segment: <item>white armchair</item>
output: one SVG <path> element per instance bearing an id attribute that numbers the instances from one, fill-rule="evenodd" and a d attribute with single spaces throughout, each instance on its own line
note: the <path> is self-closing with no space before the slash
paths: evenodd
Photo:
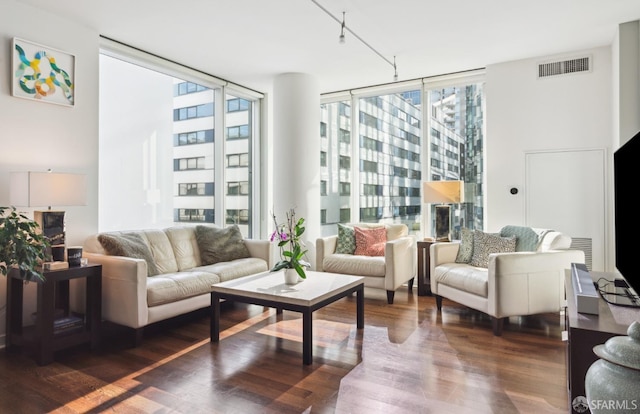
<path id="1" fill-rule="evenodd" d="M 316 239 L 316 270 L 328 272 L 364 276 L 364 283 L 366 287 L 382 289 L 386 290 L 388 303 L 393 304 L 395 291 L 402 285 L 408 282 L 408 287 L 411 292 L 417 269 L 416 263 L 417 257 L 416 239 L 408 234 L 408 227 L 403 224 L 385 224 L 356 223 L 347 225 L 365 228 L 378 228 L 384 226 L 386 230 L 387 239 L 384 249 L 384 256 L 370 256 L 340 253 L 335 253 L 338 245 L 338 235 Z"/>
<path id="2" fill-rule="evenodd" d="M 571 238 L 558 232 L 547 231 L 535 251 L 522 251 L 489 254 L 487 267 L 478 267 L 468 263 L 456 263 L 461 242 L 443 242 L 430 245 L 430 271 L 432 292 L 436 295 L 437 309 L 441 311 L 443 297 L 488 314 L 492 320 L 493 333 L 497 336 L 501 336 L 505 317 L 518 316 L 560 311 L 565 298 L 564 283 L 565 269 L 569 269 L 572 263 L 584 263 L 584 252 L 579 250 L 569 250 Z"/>

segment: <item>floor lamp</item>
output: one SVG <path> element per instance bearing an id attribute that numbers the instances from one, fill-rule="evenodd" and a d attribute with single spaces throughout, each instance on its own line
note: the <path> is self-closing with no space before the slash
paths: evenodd
<path id="1" fill-rule="evenodd" d="M 38 224 L 42 232 L 48 239 L 51 245 L 51 252 L 54 261 L 64 261 L 66 240 L 65 233 L 65 211 L 52 210 L 51 206 L 76 206 L 87 205 L 87 191 L 86 176 L 82 174 L 43 172 L 12 172 L 10 178 L 10 205 L 21 207 L 48 207 L 48 210 L 34 210 L 34 219 Z"/>
<path id="2" fill-rule="evenodd" d="M 453 180 L 443 180 L 439 181 L 429 181 L 423 182 L 423 202 L 427 204 L 439 204 L 435 206 L 435 241 L 449 241 L 449 235 L 451 227 L 450 214 L 450 206 L 447 204 L 456 204 L 464 202 L 464 185 L 463 181 Z"/>

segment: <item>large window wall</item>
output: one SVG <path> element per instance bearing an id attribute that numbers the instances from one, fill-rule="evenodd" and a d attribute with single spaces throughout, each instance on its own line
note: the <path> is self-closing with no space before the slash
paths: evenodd
<path id="1" fill-rule="evenodd" d="M 222 227 L 236 223 L 246 237 L 260 232 L 254 223 L 259 223 L 254 181 L 259 179 L 255 149 L 259 147 L 259 110 L 262 95 L 227 85 L 212 77 L 137 52 L 123 51 L 122 46 L 112 49 L 106 46 L 100 57 L 100 231 L 166 227 L 176 224 L 214 223 Z"/>
<path id="2" fill-rule="evenodd" d="M 438 180 L 463 180 L 465 184 L 465 203 L 452 207 L 453 238 L 457 238 L 461 227 L 483 229 L 483 153 L 484 97 L 482 75 L 475 74 L 471 77 L 460 77 L 448 80 L 434 79 L 413 84 L 389 93 L 375 94 L 372 90 L 352 91 L 344 96 L 324 97 L 321 106 L 320 138 L 321 142 L 321 203 L 322 235 L 337 234 L 337 222 L 407 223 L 411 234 L 430 236 L 434 225 L 433 206 L 425 206 L 421 200 L 421 185 L 423 181 Z"/>

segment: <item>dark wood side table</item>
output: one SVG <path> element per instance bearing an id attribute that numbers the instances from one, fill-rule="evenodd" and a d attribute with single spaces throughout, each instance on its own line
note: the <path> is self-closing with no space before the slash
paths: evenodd
<path id="1" fill-rule="evenodd" d="M 431 296 L 432 294 L 430 284 L 430 246 L 437 241 L 428 241 L 417 241 L 418 257 L 417 271 L 418 285 L 418 296 Z"/>
<path id="2" fill-rule="evenodd" d="M 566 270 L 565 283 L 567 306 L 565 310 L 565 328 L 568 334 L 567 343 L 567 380 L 569 412 L 576 414 L 582 413 L 572 406 L 572 401 L 578 397 L 586 397 L 585 386 L 585 380 L 587 369 L 599 358 L 593 351 L 593 346 L 605 343 L 608 339 L 614 336 L 625 336 L 629 325 L 636 320 L 640 320 L 640 309 L 609 305 L 600 297 L 599 302 L 599 315 L 578 313 L 571 278 L 571 270 Z M 590 274 L 593 280 L 597 281 L 600 277 L 610 280 L 616 278 L 614 273 L 591 271 Z"/>
<path id="3" fill-rule="evenodd" d="M 52 362 L 55 351 L 84 343 L 90 343 L 92 349 L 96 349 L 100 346 L 101 326 L 101 318 L 102 264 L 89 264 L 85 266 L 44 272 L 45 282 L 37 282 L 37 306 L 35 326 L 23 327 L 23 291 L 24 281 L 18 277 L 17 273 L 11 272 L 7 277 L 6 346 L 5 350 L 9 352 L 23 346 L 33 346 L 36 362 L 41 366 Z M 61 318 L 68 320 L 71 315 L 69 307 L 69 279 L 86 278 L 86 306 L 85 315 L 81 316 L 81 323 L 77 323 L 70 327 L 60 324 Z"/>

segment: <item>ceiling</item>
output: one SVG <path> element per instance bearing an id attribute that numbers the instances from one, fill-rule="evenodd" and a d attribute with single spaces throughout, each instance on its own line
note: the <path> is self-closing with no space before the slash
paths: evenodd
<path id="1" fill-rule="evenodd" d="M 340 24 L 311 0 L 16 0 L 67 18 L 94 29 L 101 35 L 261 92 L 271 91 L 274 77 L 281 73 L 298 72 L 315 75 L 322 93 L 393 82 L 394 71 L 392 64 L 395 56 L 400 81 L 480 68 L 496 63 L 526 58 L 567 53 L 611 44 L 619 23 L 640 20 L 640 0 L 539 0 L 535 1 L 491 0 L 314 0 L 339 20 L 346 11 L 346 26 L 377 51 L 380 56 L 347 31 L 345 44 L 339 44 Z"/>

